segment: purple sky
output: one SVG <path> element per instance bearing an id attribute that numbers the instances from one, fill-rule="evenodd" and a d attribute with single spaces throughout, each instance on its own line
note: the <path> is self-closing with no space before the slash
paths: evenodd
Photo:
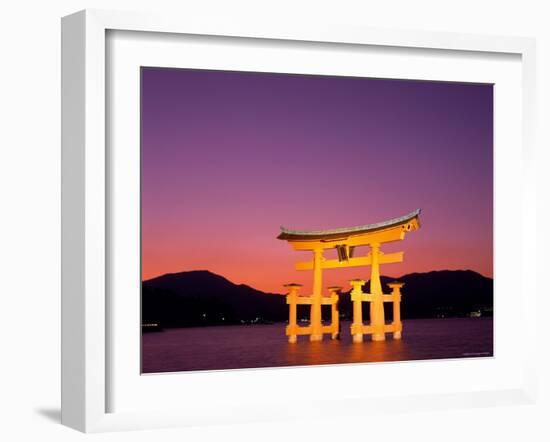
<path id="1" fill-rule="evenodd" d="M 262 290 L 282 292 L 282 284 L 293 281 L 310 285 L 311 272 L 294 272 L 293 263 L 310 257 L 292 250 L 286 242 L 275 240 L 281 226 L 304 229 L 329 228 L 360 225 L 399 216 L 421 207 L 421 229 L 408 235 L 404 241 L 384 248 L 388 251 L 405 250 L 405 262 L 384 266 L 381 273 L 392 276 L 438 269 L 471 269 L 492 277 L 493 85 L 335 77 L 151 68 L 142 68 L 142 183 L 143 279 L 170 272 L 207 269 L 220 274 L 237 283 L 245 283 Z M 324 285 L 336 284 L 348 286 L 346 280 L 356 276 L 368 277 L 369 268 L 326 271 Z"/>

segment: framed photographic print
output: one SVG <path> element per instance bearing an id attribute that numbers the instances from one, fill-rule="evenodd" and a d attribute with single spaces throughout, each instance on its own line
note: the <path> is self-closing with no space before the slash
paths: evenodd
<path id="1" fill-rule="evenodd" d="M 531 401 L 534 390 L 532 339 L 535 326 L 527 315 L 535 299 L 533 271 L 526 263 L 534 248 L 534 180 L 528 173 L 533 132 L 534 44 L 531 39 L 305 26 L 297 29 L 234 23 L 226 25 L 137 14 L 87 11 L 63 18 L 63 423 L 84 431 L 246 421 L 335 413 L 327 404 L 338 403 L 342 415 L 418 407 L 455 407 Z"/>

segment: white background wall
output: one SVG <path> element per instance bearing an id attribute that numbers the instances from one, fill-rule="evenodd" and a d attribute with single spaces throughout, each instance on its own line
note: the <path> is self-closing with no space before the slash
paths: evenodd
<path id="1" fill-rule="evenodd" d="M 541 153 L 537 163 L 540 185 L 548 187 L 549 139 L 547 125 L 550 120 L 550 14 L 543 1 L 480 1 L 464 0 L 452 2 L 422 0 L 360 1 L 240 1 L 93 0 L 49 1 L 13 0 L 0 6 L 1 59 L 0 78 L 0 295 L 2 301 L 0 315 L 0 439 L 8 441 L 48 439 L 63 441 L 81 440 L 86 436 L 59 425 L 60 285 L 60 17 L 86 7 L 131 10 L 165 10 L 173 13 L 223 16 L 244 15 L 253 20 L 260 17 L 277 21 L 350 23 L 374 27 L 416 29 L 535 36 L 538 44 L 538 136 Z M 265 441 L 296 440 L 313 436 L 317 440 L 364 440 L 368 438 L 442 440 L 550 440 L 550 430 L 547 423 L 550 417 L 550 343 L 547 325 L 540 323 L 540 400 L 536 406 L 508 407 L 368 416 L 357 422 L 343 418 L 320 422 L 311 421 L 107 434 L 88 436 L 98 440 L 152 440 L 260 440 Z M 543 249 L 549 249 L 542 221 L 539 228 L 540 310 L 549 309 L 548 284 L 544 282 Z M 548 205 L 540 190 L 540 220 L 548 219 Z M 512 260 L 515 245 L 511 237 L 510 254 Z"/>

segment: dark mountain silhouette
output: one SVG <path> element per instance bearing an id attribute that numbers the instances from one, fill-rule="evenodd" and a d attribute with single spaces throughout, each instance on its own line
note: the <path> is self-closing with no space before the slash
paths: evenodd
<path id="1" fill-rule="evenodd" d="M 165 327 L 225 324 L 232 324 L 246 322 L 280 321 L 285 318 L 287 309 L 285 297 L 280 295 L 261 292 L 243 284 L 236 285 L 223 277 L 207 271 L 191 271 L 179 273 L 168 274 L 142 282 L 142 315 L 143 321 L 158 321 Z"/>
<path id="2" fill-rule="evenodd" d="M 426 273 L 411 273 L 398 279 L 406 284 L 403 288 L 402 314 L 404 318 L 430 317 L 445 316 L 464 316 L 473 311 L 480 311 L 486 315 L 492 316 L 493 302 L 493 280 L 472 271 L 446 271 L 434 271 Z"/>
<path id="3" fill-rule="evenodd" d="M 277 294 L 265 293 L 243 284 L 237 285 L 223 277 L 207 271 L 191 271 L 164 275 L 142 282 L 142 322 L 160 322 L 162 326 L 171 327 L 252 323 L 261 323 L 286 320 L 288 313 L 285 297 Z M 415 273 L 404 275 L 397 280 L 404 282 L 402 304 L 402 319 L 413 318 L 457 317 L 468 315 L 471 311 L 480 311 L 482 315 L 492 315 L 493 297 L 493 280 L 472 271 L 454 271 L 447 270 L 424 273 Z M 351 306 L 349 291 L 341 294 L 339 309 L 343 318 L 351 318 Z M 299 306 L 298 313 L 299 318 L 308 318 L 308 306 Z M 389 293 L 387 283 L 397 279 L 383 276 L 381 278 L 385 293 Z M 368 320 L 368 304 L 364 303 L 364 317 Z M 391 305 L 386 303 L 388 317 L 391 318 Z M 368 281 L 363 290 L 369 291 Z"/>
<path id="4" fill-rule="evenodd" d="M 381 276 L 384 293 L 390 293 L 387 283 L 397 280 L 406 284 L 402 287 L 402 295 L 401 314 L 403 319 L 449 317 L 463 317 L 468 315 L 472 312 L 478 311 L 485 316 L 492 316 L 493 298 L 493 280 L 471 270 L 444 270 L 424 273 L 412 273 L 396 278 Z M 340 310 L 347 317 L 351 317 L 352 306 L 348 291 L 340 296 Z M 391 317 L 392 303 L 385 303 L 386 317 Z M 368 281 L 362 289 L 366 292 L 370 291 L 370 284 Z M 368 305 L 364 303 L 364 317 L 368 317 Z"/>

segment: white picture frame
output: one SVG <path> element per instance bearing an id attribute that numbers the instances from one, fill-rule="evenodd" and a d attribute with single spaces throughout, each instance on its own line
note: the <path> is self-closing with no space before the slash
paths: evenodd
<path id="1" fill-rule="evenodd" d="M 191 17 L 165 17 L 148 14 L 87 10 L 63 18 L 62 25 L 62 342 L 62 423 L 85 432 L 187 425 L 286 418 L 293 415 L 275 405 L 272 409 L 258 410 L 252 399 L 240 399 L 239 408 L 250 412 L 237 416 L 230 413 L 205 413 L 199 406 L 196 413 L 173 410 L 109 412 L 108 397 L 110 389 L 109 367 L 113 359 L 107 337 L 111 316 L 108 299 L 108 245 L 111 240 L 107 222 L 111 208 L 107 171 L 106 96 L 108 92 L 106 81 L 106 36 L 108 31 L 137 31 L 170 34 L 249 38 L 291 42 L 336 43 L 343 45 L 360 45 L 476 52 L 480 56 L 489 53 L 514 54 L 521 57 L 522 91 L 521 151 L 522 165 L 520 228 L 515 240 L 518 248 L 518 309 L 533 309 L 536 304 L 535 266 L 527 266 L 528 257 L 535 257 L 535 177 L 532 173 L 534 146 L 535 41 L 528 38 L 366 29 L 324 24 L 296 26 L 240 22 L 218 23 Z M 432 392 L 424 395 L 400 395 L 396 390 L 376 399 L 376 406 L 357 397 L 335 396 L 342 414 L 361 414 L 376 410 L 391 411 L 413 408 L 446 408 L 533 402 L 536 390 L 535 376 L 536 360 L 534 345 L 535 324 L 524 316 L 519 317 L 517 326 L 526 340 L 521 382 L 499 389 L 467 391 L 453 394 Z M 324 412 L 321 406 L 315 408 L 315 416 L 322 416 Z"/>

